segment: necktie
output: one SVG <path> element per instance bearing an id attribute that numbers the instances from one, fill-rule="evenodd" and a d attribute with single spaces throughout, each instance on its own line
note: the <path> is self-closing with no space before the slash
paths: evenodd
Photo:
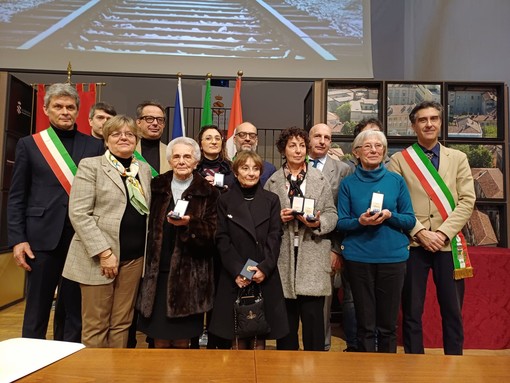
<path id="1" fill-rule="evenodd" d="M 313 160 L 312 161 L 313 165 L 311 165 L 315 168 L 317 168 L 317 166 L 320 161 L 319 159 L 315 159 Z"/>
<path id="2" fill-rule="evenodd" d="M 435 155 L 434 152 L 430 151 L 426 151 L 425 153 L 428 158 L 436 169 L 436 171 L 438 167 L 437 162 L 435 159 Z"/>

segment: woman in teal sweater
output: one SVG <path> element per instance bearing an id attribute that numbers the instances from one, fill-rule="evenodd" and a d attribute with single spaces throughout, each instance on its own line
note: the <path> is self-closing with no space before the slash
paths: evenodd
<path id="1" fill-rule="evenodd" d="M 378 131 L 364 131 L 355 138 L 353 145 L 353 153 L 359 162 L 354 173 L 342 181 L 338 196 L 338 216 L 337 229 L 345 233 L 345 238 L 342 244 L 342 253 L 345 259 L 346 270 L 351 284 L 356 314 L 359 351 L 374 352 L 396 352 L 396 325 L 407 260 L 409 256 L 409 239 L 406 233 L 415 226 L 415 218 L 408 189 L 401 175 L 390 172 L 381 164 L 387 153 L 387 141 L 383 133 Z"/>

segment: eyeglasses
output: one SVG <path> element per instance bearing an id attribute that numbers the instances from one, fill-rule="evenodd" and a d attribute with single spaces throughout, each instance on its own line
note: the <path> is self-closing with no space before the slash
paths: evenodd
<path id="1" fill-rule="evenodd" d="M 363 144 L 365 145 L 355 147 L 355 149 L 359 149 L 361 148 L 364 152 L 368 152 L 372 150 L 372 148 L 376 150 L 377 151 L 383 150 L 384 149 L 384 145 L 380 143 L 375 143 L 377 144 Z"/>
<path id="2" fill-rule="evenodd" d="M 158 124 L 163 125 L 165 121 L 165 118 L 163 117 L 145 116 L 143 116 L 138 119 L 142 119 L 146 122 L 150 124 L 154 122 L 154 120 L 156 120 Z"/>
<path id="3" fill-rule="evenodd" d="M 125 132 L 121 132 L 117 131 L 118 132 L 114 132 L 109 136 L 115 139 L 119 139 L 122 135 L 123 136 L 130 140 L 134 139 L 136 137 L 135 134 L 129 131 Z"/>
<path id="4" fill-rule="evenodd" d="M 237 135 L 235 136 L 241 137 L 239 138 L 244 139 L 248 136 L 251 140 L 255 140 L 257 137 L 258 136 L 257 133 L 239 132 L 235 134 Z"/>
<path id="5" fill-rule="evenodd" d="M 428 118 L 426 117 L 421 117 L 416 119 L 416 122 L 419 124 L 425 124 L 429 122 L 430 120 L 430 123 L 438 123 L 440 120 L 440 116 L 436 115 L 437 116 L 432 116 Z"/>

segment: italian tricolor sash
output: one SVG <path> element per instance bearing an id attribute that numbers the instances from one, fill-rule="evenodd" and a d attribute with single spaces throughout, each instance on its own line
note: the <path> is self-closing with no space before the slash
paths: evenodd
<path id="1" fill-rule="evenodd" d="M 34 140 L 38 148 L 41 152 L 46 161 L 68 195 L 70 194 L 71 186 L 73 182 L 77 169 L 76 165 L 52 127 L 50 126 L 49 128 L 33 135 Z"/>
<path id="2" fill-rule="evenodd" d="M 403 157 L 412 170 L 431 199 L 436 206 L 444 221 L 446 220 L 456 207 L 454 198 L 444 181 L 418 144 L 416 143 L 402 151 Z M 454 279 L 460 279 L 467 278 L 473 276 L 473 270 L 468 256 L 466 239 L 460 231 L 451 241 L 452 254 L 454 265 Z"/>
<path id="3" fill-rule="evenodd" d="M 153 178 L 159 175 L 158 171 L 155 170 L 139 152 L 135 150 L 134 153 L 134 157 L 143 162 L 149 165 L 151 172 L 152 178 Z"/>

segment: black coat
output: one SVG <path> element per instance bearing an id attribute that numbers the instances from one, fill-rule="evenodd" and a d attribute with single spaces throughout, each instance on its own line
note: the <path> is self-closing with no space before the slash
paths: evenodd
<path id="1" fill-rule="evenodd" d="M 176 236 L 174 249 L 171 258 L 167 296 L 167 316 L 171 318 L 182 317 L 206 312 L 212 308 L 214 292 L 213 257 L 215 250 L 214 238 L 216 227 L 216 204 L 219 192 L 195 171 L 191 185 L 182 193 L 182 199 L 190 201 L 185 214 L 190 216 L 189 225 L 176 228 Z M 136 307 L 146 319 L 151 316 L 155 299 L 163 239 L 163 224 L 166 219 L 167 208 L 172 199 L 171 185 L 173 172 L 169 171 L 153 179 L 151 186 L 152 199 L 151 203 L 145 274 L 141 286 Z"/>
<path id="2" fill-rule="evenodd" d="M 222 265 L 209 331 L 226 339 L 234 339 L 233 304 L 237 297 L 238 288 L 234 280 L 239 274 L 248 258 L 257 261 L 260 269 L 266 276 L 265 280 L 260 284 L 265 303 L 265 310 L 266 318 L 271 328 L 268 339 L 276 339 L 284 337 L 288 332 L 288 324 L 282 287 L 277 266 L 282 234 L 282 226 L 280 218 L 280 204 L 279 199 L 274 193 L 266 191 L 259 185 L 256 190 L 255 197 L 249 204 L 244 199 L 239 185 L 236 181 L 229 191 L 221 195 L 218 204 L 218 219 L 216 240 L 221 259 Z"/>

